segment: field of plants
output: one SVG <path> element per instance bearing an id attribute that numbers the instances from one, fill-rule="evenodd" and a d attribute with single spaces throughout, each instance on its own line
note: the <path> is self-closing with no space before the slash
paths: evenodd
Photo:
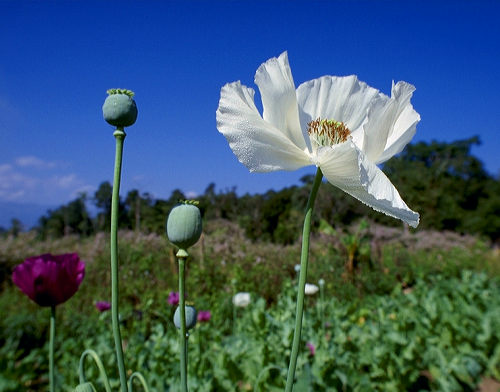
<path id="1" fill-rule="evenodd" d="M 295 391 L 466 391 L 485 390 L 487 383 L 495 390 L 495 381 L 500 379 L 500 257 L 497 250 L 478 238 L 446 232 L 420 231 L 413 234 L 401 229 L 362 222 L 340 231 L 322 223 L 312 238 L 308 282 L 317 285 L 322 278 L 325 289 L 306 297 L 304 326 L 296 379 Z M 210 318 L 199 322 L 189 336 L 189 388 L 194 391 L 282 391 L 284 386 L 294 326 L 297 274 L 295 267 L 300 258 L 300 245 L 250 241 L 241 227 L 226 220 L 214 219 L 206 223 L 202 239 L 193 247 L 187 267 L 187 298 L 199 310 L 210 311 Z M 6 236 L 0 239 L 1 317 L 0 324 L 0 391 L 42 391 L 48 388 L 48 343 L 49 311 L 28 300 L 11 282 L 11 269 L 27 257 L 47 252 L 55 253 L 77 252 L 86 264 L 86 275 L 77 294 L 58 308 L 55 361 L 58 390 L 71 391 L 78 383 L 78 361 L 83 350 L 91 348 L 99 354 L 111 380 L 111 387 L 116 390 L 118 379 L 109 311 L 99 312 L 94 303 L 109 300 L 109 242 L 107 233 L 98 233 L 89 237 L 68 236 L 41 241 L 33 231 Z M 168 303 L 169 294 L 177 290 L 177 267 L 174 249 L 163 236 L 123 230 L 119 237 L 120 273 L 120 316 L 127 369 L 142 371 L 153 391 L 179 391 L 179 348 L 178 331 L 171 322 L 175 307 Z M 252 302 L 246 307 L 233 307 L 232 298 L 236 292 L 250 292 Z M 89 361 L 87 374 L 102 391 L 97 371 Z"/>

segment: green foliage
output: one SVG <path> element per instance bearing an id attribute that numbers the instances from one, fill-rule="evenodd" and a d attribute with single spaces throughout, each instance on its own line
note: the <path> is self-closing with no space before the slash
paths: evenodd
<path id="1" fill-rule="evenodd" d="M 297 391 L 427 390 L 446 391 L 474 390 L 480 376 L 500 377 L 500 268 L 498 254 L 480 242 L 456 243 L 450 248 L 440 239 L 440 247 L 427 248 L 411 241 L 426 243 L 421 234 L 412 234 L 407 246 L 403 240 L 371 246 L 370 262 L 359 262 L 353 282 L 343 274 L 350 244 L 373 244 L 380 227 L 356 225 L 350 231 L 323 232 L 312 241 L 308 281 L 313 283 L 322 277 L 326 282 L 324 311 L 328 326 L 321 325 L 319 296 L 307 297 L 303 344 L 310 340 L 316 347 L 316 356 L 310 356 L 304 345 L 298 364 Z M 208 223 L 203 237 L 192 249 L 187 272 L 188 301 L 194 301 L 197 310 L 210 310 L 213 318 L 207 323 L 199 323 L 191 332 L 189 340 L 189 389 L 199 391 L 252 391 L 259 379 L 260 390 L 277 391 L 283 388 L 293 332 L 296 288 L 294 265 L 299 261 L 299 246 L 283 246 L 264 242 L 252 243 L 239 227 L 222 220 Z M 166 303 L 168 293 L 177 288 L 177 267 L 173 248 L 163 236 L 122 231 L 119 236 L 120 274 L 120 310 L 127 368 L 143 372 L 154 391 L 176 391 L 179 383 L 179 334 L 172 321 L 175 308 Z M 40 243 L 23 232 L 0 243 L 0 261 L 11 266 L 34 253 L 78 251 L 87 264 L 87 274 L 79 292 L 69 301 L 57 308 L 56 362 L 59 386 L 65 391 L 77 386 L 78 357 L 88 347 L 99 352 L 115 389 L 118 382 L 109 312 L 100 314 L 94 307 L 94 301 L 109 299 L 109 253 L 108 236 L 102 234 L 82 240 L 72 237 Z M 0 321 L 0 391 L 41 391 L 47 388 L 49 310 L 37 307 L 12 285 L 6 266 L 0 301 L 4 316 Z M 247 308 L 237 309 L 233 320 L 232 295 L 238 291 L 251 291 L 253 301 Z M 88 375 L 96 381 L 98 374 L 89 360 Z M 489 276 L 467 270 L 490 270 Z M 373 248 L 380 248 L 378 257 Z"/>
<path id="2" fill-rule="evenodd" d="M 484 274 L 464 271 L 459 278 L 446 278 L 442 275 L 434 276 L 432 284 L 419 280 L 406 294 L 397 286 L 389 295 L 368 297 L 350 302 L 343 302 L 331 296 L 325 303 L 327 325 L 323 335 L 319 315 L 319 302 L 310 299 L 306 308 L 303 342 L 312 342 L 316 348 L 315 356 L 308 355 L 304 346 L 297 370 L 297 384 L 314 391 L 342 390 L 351 391 L 377 390 L 384 391 L 416 390 L 416 384 L 426 383 L 425 390 L 448 391 L 473 390 L 482 374 L 500 377 L 500 283 L 488 279 Z M 262 390 L 277 391 L 283 388 L 285 371 L 291 344 L 295 303 L 293 283 L 288 281 L 274 306 L 267 308 L 265 300 L 255 297 L 249 307 L 237 310 L 234 321 L 227 313 L 227 294 L 219 293 L 211 306 L 212 318 L 209 323 L 197 325 L 189 337 L 189 388 L 198 391 L 238 391 L 253 390 L 258 378 Z M 154 310 L 151 301 L 146 301 L 140 311 L 124 310 L 123 315 L 127 367 L 145 372 L 153 391 L 178 391 L 178 377 L 179 345 L 178 334 L 171 320 L 173 310 L 165 307 Z M 33 391 L 44 389 L 46 384 L 46 336 L 48 314 L 42 309 L 30 309 L 36 318 L 28 318 L 27 310 L 10 314 L 4 322 L 6 339 L 0 351 L 3 372 L 0 381 L 1 391 L 15 391 L 21 389 Z M 71 306 L 64 305 L 61 309 L 56 357 L 59 383 L 68 391 L 77 384 L 76 372 L 79 354 L 86 348 L 93 347 L 100 355 L 116 388 L 117 382 L 116 365 L 113 357 L 109 313 L 82 316 L 71 310 Z M 97 372 L 89 365 L 89 378 L 97 379 Z M 430 374 L 429 378 L 422 379 L 422 374 Z M 232 327 L 228 333 L 227 323 Z"/>

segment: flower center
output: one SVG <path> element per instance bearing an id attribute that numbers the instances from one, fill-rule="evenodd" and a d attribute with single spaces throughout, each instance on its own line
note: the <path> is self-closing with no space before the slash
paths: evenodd
<path id="1" fill-rule="evenodd" d="M 331 146 L 345 142 L 351 133 L 347 126 L 342 122 L 338 122 L 334 120 L 323 120 L 319 118 L 308 123 L 308 133 L 312 141 L 316 142 L 318 146 Z"/>

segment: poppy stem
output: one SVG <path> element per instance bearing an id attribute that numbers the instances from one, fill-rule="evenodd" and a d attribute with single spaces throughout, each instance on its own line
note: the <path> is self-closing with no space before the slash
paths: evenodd
<path id="1" fill-rule="evenodd" d="M 80 358 L 79 365 L 79 371 L 78 369 L 79 376 L 79 380 L 80 386 L 88 382 L 85 372 L 85 359 L 88 357 L 93 359 L 94 363 L 98 368 L 102 383 L 104 388 L 106 392 L 111 392 L 112 390 L 110 384 L 109 379 L 107 375 L 103 364 L 101 360 L 95 351 L 91 349 L 86 349 L 82 354 Z"/>
<path id="2" fill-rule="evenodd" d="M 320 316 L 322 332 L 322 340 L 325 339 L 326 334 L 325 319 L 325 310 L 324 291 L 324 283 L 320 285 Z"/>
<path id="3" fill-rule="evenodd" d="M 122 342 L 119 324 L 118 296 L 119 298 L 118 274 L 117 239 L 118 213 L 119 205 L 119 194 L 121 171 L 122 162 L 123 144 L 126 135 L 123 128 L 118 127 L 113 134 L 116 140 L 116 148 L 113 187 L 112 192 L 111 215 L 111 236 L 110 240 L 111 256 L 111 306 L 112 326 L 119 373 L 120 383 L 122 392 L 127 392 L 127 383 L 123 353 Z"/>
<path id="4" fill-rule="evenodd" d="M 181 392 L 188 392 L 187 383 L 187 331 L 186 327 L 185 304 L 185 263 L 187 256 L 187 252 L 184 251 L 185 255 L 184 254 L 180 255 L 181 251 L 177 254 L 179 265 L 179 298 L 180 322 L 180 364 L 181 386 Z"/>
<path id="5" fill-rule="evenodd" d="M 302 241 L 301 258 L 298 289 L 296 311 L 296 317 L 292 349 L 287 377 L 285 392 L 290 392 L 293 390 L 293 386 L 301 336 L 303 313 L 305 289 L 307 274 L 311 221 L 314 204 L 320 184 L 321 184 L 323 176 L 321 169 L 318 167 L 306 207 L 303 229 Z"/>
<path id="6" fill-rule="evenodd" d="M 49 384 L 50 392 L 55 392 L 55 381 L 54 360 L 54 356 L 55 334 L 55 326 L 56 310 L 55 305 L 52 305 L 51 308 L 50 324 L 49 341 Z"/>

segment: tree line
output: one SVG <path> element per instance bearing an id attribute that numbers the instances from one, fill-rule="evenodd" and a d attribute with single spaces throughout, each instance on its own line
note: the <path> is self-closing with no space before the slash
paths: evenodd
<path id="1" fill-rule="evenodd" d="M 421 222 L 418 229 L 450 230 L 462 233 L 478 234 L 496 242 L 500 242 L 500 180 L 489 174 L 479 159 L 471 154 L 471 147 L 480 143 L 478 136 L 449 143 L 433 141 L 408 145 L 404 151 L 384 164 L 383 169 L 409 206 L 421 214 Z M 238 222 L 250 239 L 269 241 L 284 244 L 294 243 L 300 235 L 304 210 L 314 175 L 306 175 L 301 180 L 301 184 L 285 188 L 278 191 L 270 190 L 263 194 L 246 194 L 238 197 L 235 188 L 217 191 L 214 183 L 209 184 L 203 194 L 197 197 L 204 220 L 225 219 Z M 102 182 L 92 197 L 82 194 L 74 200 L 54 210 L 50 210 L 40 218 L 36 228 L 41 238 L 58 237 L 70 234 L 88 236 L 98 232 L 109 231 L 112 189 L 110 182 Z M 163 233 L 167 215 L 180 199 L 187 199 L 181 190 L 175 189 L 167 200 L 153 198 L 150 194 L 133 189 L 120 199 L 119 210 L 119 227 L 144 232 Z M 362 218 L 388 225 L 402 225 L 399 221 L 374 211 L 325 181 L 320 188 L 316 201 L 314 223 L 318 227 L 321 218 L 334 227 L 348 225 Z M 89 214 L 87 206 L 90 201 L 98 210 L 96 217 Z"/>

